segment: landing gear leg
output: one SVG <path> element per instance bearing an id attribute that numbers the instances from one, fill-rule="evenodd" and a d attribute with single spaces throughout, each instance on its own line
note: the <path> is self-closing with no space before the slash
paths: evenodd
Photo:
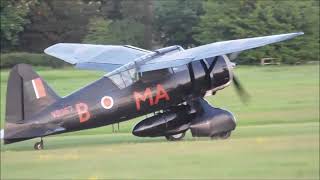
<path id="1" fill-rule="evenodd" d="M 44 148 L 43 141 L 42 136 L 40 142 L 36 142 L 34 146 L 34 149 L 37 150 L 42 150 Z"/>

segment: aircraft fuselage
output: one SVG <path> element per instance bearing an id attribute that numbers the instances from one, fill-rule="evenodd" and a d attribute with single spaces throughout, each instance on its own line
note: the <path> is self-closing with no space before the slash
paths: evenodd
<path id="1" fill-rule="evenodd" d="M 129 83 L 125 78 L 134 78 L 114 75 L 113 77 L 103 77 L 96 81 L 66 97 L 62 98 L 24 122 L 24 126 L 28 126 L 32 127 L 35 123 L 41 128 L 41 124 L 46 125 L 50 124 L 64 128 L 64 130 L 51 133 L 46 135 L 57 134 L 85 129 L 94 128 L 124 121 L 150 113 L 166 109 L 191 100 L 198 97 L 203 97 L 208 90 L 217 90 L 223 88 L 229 84 L 232 78 L 230 71 L 230 63 L 226 56 L 219 56 L 217 59 L 205 60 L 194 62 L 190 64 L 178 67 L 142 73 L 136 80 L 131 79 Z M 8 136 L 15 136 L 15 130 L 11 129 L 12 134 Z M 11 128 L 19 128 L 17 125 Z"/>

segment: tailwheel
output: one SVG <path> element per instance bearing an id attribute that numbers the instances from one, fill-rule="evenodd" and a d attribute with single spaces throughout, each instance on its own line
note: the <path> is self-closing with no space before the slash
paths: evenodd
<path id="1" fill-rule="evenodd" d="M 185 135 L 185 132 L 184 132 L 177 134 L 173 135 L 169 135 L 165 136 L 168 141 L 178 141 L 183 139 Z"/>
<path id="2" fill-rule="evenodd" d="M 42 150 L 44 147 L 42 137 L 40 142 L 36 142 L 34 146 L 34 149 L 37 150 Z"/>

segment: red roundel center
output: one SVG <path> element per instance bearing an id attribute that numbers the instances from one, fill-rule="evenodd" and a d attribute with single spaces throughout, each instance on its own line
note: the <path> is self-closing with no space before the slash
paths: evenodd
<path id="1" fill-rule="evenodd" d="M 105 98 L 103 102 L 104 106 L 108 107 L 112 105 L 112 103 L 110 99 L 109 98 Z"/>
<path id="2" fill-rule="evenodd" d="M 113 106 L 114 102 L 112 97 L 108 96 L 104 96 L 101 100 L 101 104 L 103 108 L 107 109 L 111 109 Z"/>

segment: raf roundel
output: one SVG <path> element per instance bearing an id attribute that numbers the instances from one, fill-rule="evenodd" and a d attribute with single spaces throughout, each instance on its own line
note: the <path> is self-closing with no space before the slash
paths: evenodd
<path id="1" fill-rule="evenodd" d="M 107 109 L 111 109 L 113 107 L 114 103 L 113 98 L 109 96 L 104 96 L 101 100 L 101 104 L 103 108 Z"/>

